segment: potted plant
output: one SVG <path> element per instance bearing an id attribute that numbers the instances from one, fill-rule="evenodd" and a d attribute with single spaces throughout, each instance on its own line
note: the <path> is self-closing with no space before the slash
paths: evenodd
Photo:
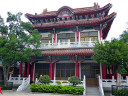
<path id="1" fill-rule="evenodd" d="M 9 74 L 13 74 L 14 70 L 15 69 L 11 67 L 9 73 Z"/>

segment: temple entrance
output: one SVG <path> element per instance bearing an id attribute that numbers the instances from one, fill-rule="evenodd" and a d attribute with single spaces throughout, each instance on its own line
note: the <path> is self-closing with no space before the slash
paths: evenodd
<path id="1" fill-rule="evenodd" d="M 75 63 L 57 63 L 56 66 L 56 79 L 59 80 L 68 80 L 68 77 L 75 76 Z"/>
<path id="2" fill-rule="evenodd" d="M 84 74 L 86 77 L 86 85 L 89 86 L 98 86 L 98 77 L 97 77 L 100 73 L 100 65 L 96 63 L 82 63 L 81 66 L 81 78 L 83 79 Z"/>

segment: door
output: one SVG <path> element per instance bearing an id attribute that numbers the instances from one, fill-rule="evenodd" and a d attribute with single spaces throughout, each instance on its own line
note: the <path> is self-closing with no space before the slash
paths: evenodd
<path id="1" fill-rule="evenodd" d="M 82 75 L 81 79 L 85 74 L 86 78 L 86 85 L 89 86 L 98 86 L 98 77 L 97 77 L 100 73 L 100 68 L 99 64 L 95 63 L 83 63 L 81 66 L 81 77 Z"/>

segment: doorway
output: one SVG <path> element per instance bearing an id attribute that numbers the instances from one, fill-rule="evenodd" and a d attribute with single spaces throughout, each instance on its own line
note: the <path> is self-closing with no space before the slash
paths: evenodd
<path id="1" fill-rule="evenodd" d="M 86 77 L 86 85 L 89 86 L 98 86 L 98 76 L 100 73 L 100 64 L 96 63 L 82 63 L 81 66 L 81 78 L 83 79 L 84 74 Z"/>

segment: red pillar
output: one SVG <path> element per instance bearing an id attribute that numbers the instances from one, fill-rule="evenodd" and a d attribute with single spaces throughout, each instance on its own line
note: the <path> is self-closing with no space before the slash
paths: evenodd
<path id="1" fill-rule="evenodd" d="M 31 70 L 30 82 L 31 81 L 33 81 L 33 77 L 34 67 L 34 63 L 32 63 Z"/>
<path id="2" fill-rule="evenodd" d="M 79 64 L 77 59 L 76 62 L 76 76 L 79 77 Z"/>
<path id="3" fill-rule="evenodd" d="M 109 65 L 109 79 L 111 79 L 111 69 Z"/>
<path id="4" fill-rule="evenodd" d="M 105 65 L 102 65 L 102 79 L 106 79 L 106 70 L 107 72 L 106 67 Z"/>
<path id="5" fill-rule="evenodd" d="M 49 72 L 49 76 L 52 80 L 52 60 L 50 61 Z"/>
<path id="6" fill-rule="evenodd" d="M 27 78 L 29 76 L 30 64 L 30 62 L 28 62 L 27 71 Z"/>
<path id="7" fill-rule="evenodd" d="M 56 43 L 56 33 L 54 32 L 53 44 L 54 43 Z"/>
<path id="8" fill-rule="evenodd" d="M 22 60 L 20 63 L 19 75 L 23 74 L 22 73 Z"/>
<path id="9" fill-rule="evenodd" d="M 102 34 L 102 29 L 98 30 L 100 31 L 100 40 L 102 40 L 103 39 Z"/>
<path id="10" fill-rule="evenodd" d="M 113 71 L 114 79 L 116 79 L 115 67 L 114 64 L 112 67 Z"/>
<path id="11" fill-rule="evenodd" d="M 25 62 L 24 73 L 24 77 L 26 77 L 26 70 L 27 64 Z"/>
<path id="12" fill-rule="evenodd" d="M 54 73 L 55 69 L 54 71 L 55 67 L 55 62 L 52 66 L 52 80 L 54 80 Z"/>
<path id="13" fill-rule="evenodd" d="M 77 42 L 79 42 L 79 31 L 77 31 Z"/>

